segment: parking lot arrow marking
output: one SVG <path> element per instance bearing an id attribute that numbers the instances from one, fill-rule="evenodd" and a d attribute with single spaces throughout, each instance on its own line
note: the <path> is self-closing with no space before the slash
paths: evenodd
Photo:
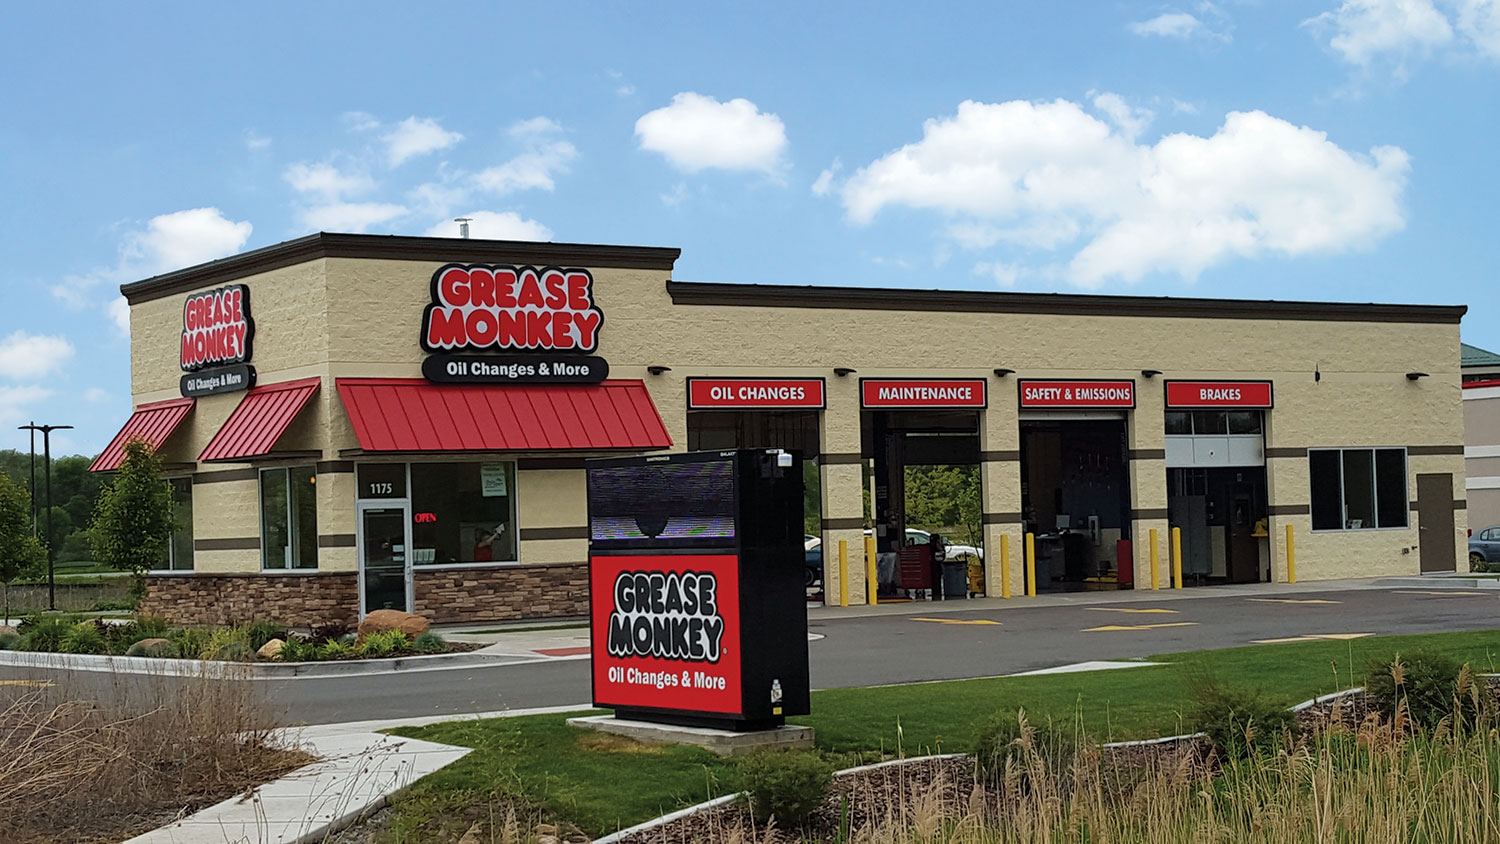
<path id="1" fill-rule="evenodd" d="M 1264 602 L 1286 604 L 1339 604 L 1343 602 L 1339 601 L 1322 599 L 1291 599 L 1269 598 L 1250 598 L 1246 600 L 1254 602 Z"/>
<path id="2" fill-rule="evenodd" d="M 1312 634 L 1290 637 L 1256 640 L 1252 640 L 1252 644 L 1272 644 L 1306 642 L 1325 640 L 1351 640 L 1371 636 L 1371 633 L 1345 633 L 1341 634 Z"/>
<path id="3" fill-rule="evenodd" d="M 958 625 L 992 625 L 999 626 L 1003 623 L 995 621 L 981 619 L 973 620 L 951 619 L 946 619 L 922 617 L 914 617 L 910 620 L 916 621 Z"/>
<path id="4" fill-rule="evenodd" d="M 1124 608 L 1102 607 L 1088 607 L 1084 609 L 1095 611 L 1103 611 L 1136 614 L 1176 614 L 1180 611 L 1161 608 Z"/>
<path id="5" fill-rule="evenodd" d="M 1197 622 L 1170 622 L 1165 623 L 1134 625 L 1110 625 L 1086 629 L 1081 632 L 1103 632 L 1148 630 L 1173 627 L 1196 626 Z"/>

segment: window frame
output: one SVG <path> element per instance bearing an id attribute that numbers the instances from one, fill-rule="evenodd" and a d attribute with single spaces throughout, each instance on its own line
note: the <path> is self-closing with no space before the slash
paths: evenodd
<path id="1" fill-rule="evenodd" d="M 365 503 L 405 501 L 413 518 L 417 511 L 412 474 L 413 464 L 464 464 L 478 467 L 484 464 L 500 463 L 508 466 L 507 483 L 510 491 L 508 495 L 508 523 L 514 527 L 516 536 L 514 559 L 503 560 L 429 563 L 417 563 L 413 557 L 410 564 L 412 572 L 439 571 L 480 567 L 522 566 L 521 555 L 522 547 L 519 518 L 519 461 L 512 458 L 475 460 L 449 459 L 390 461 L 361 461 L 355 466 L 356 504 Z M 363 497 L 359 478 L 359 465 L 402 465 L 405 477 L 405 496 L 401 498 Z M 408 525 L 412 528 L 413 546 L 415 543 L 415 525 Z M 416 548 L 409 549 L 414 556 Z"/>
<path id="2" fill-rule="evenodd" d="M 318 475 L 315 463 L 260 468 L 257 477 L 257 515 L 260 527 L 260 553 L 261 571 L 266 574 L 315 572 L 320 570 L 321 562 L 318 551 L 316 518 L 317 514 L 316 481 Z M 266 473 L 281 472 L 285 480 L 286 491 L 287 549 L 297 548 L 301 525 L 295 514 L 296 505 L 290 473 L 295 469 L 311 469 L 314 487 L 314 558 L 311 566 L 298 566 L 288 559 L 285 566 L 273 567 L 267 566 L 266 529 L 266 511 L 264 499 L 265 479 Z"/>
<path id="3" fill-rule="evenodd" d="M 1318 534 L 1355 533 L 1382 531 L 1408 531 L 1413 529 L 1410 506 L 1411 485 L 1409 454 L 1406 446 L 1362 446 L 1358 447 L 1317 447 L 1307 449 L 1309 512 L 1310 532 Z M 1311 469 L 1312 455 L 1316 453 L 1337 453 L 1338 477 L 1340 527 L 1332 528 L 1311 527 L 1314 478 Z M 1371 496 L 1372 512 L 1377 523 L 1373 526 L 1349 527 L 1347 495 L 1344 478 L 1345 456 L 1347 452 L 1368 452 L 1371 465 Z M 1378 524 L 1380 510 L 1380 476 L 1377 454 L 1382 451 L 1399 451 L 1401 455 L 1401 481 L 1403 493 L 1401 508 L 1404 524 L 1397 526 L 1383 526 Z"/>
<path id="4" fill-rule="evenodd" d="M 148 574 L 172 575 L 176 574 L 191 573 L 195 571 L 196 549 L 190 546 L 191 555 L 187 567 L 176 567 L 176 538 L 178 531 L 174 530 L 167 544 L 167 556 L 166 567 L 153 568 Z M 196 504 L 193 500 L 194 486 L 191 475 L 181 475 L 164 478 L 170 483 L 179 482 L 186 482 L 188 498 L 190 508 Z M 193 525 L 188 523 L 187 528 L 188 535 L 195 538 Z M 174 520 L 177 501 L 175 497 L 176 493 L 174 488 L 174 498 L 173 502 Z"/>

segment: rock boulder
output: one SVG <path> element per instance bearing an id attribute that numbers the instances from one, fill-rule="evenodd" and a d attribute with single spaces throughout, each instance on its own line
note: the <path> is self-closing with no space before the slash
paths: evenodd
<path id="1" fill-rule="evenodd" d="M 263 644 L 256 654 L 258 659 L 269 660 L 277 658 L 286 643 L 282 638 L 272 638 Z"/>
<path id="2" fill-rule="evenodd" d="M 422 616 L 395 610 L 377 610 L 370 613 L 361 620 L 357 629 L 358 638 L 362 640 L 371 633 L 386 630 L 398 630 L 413 638 L 429 630 L 430 622 Z"/>

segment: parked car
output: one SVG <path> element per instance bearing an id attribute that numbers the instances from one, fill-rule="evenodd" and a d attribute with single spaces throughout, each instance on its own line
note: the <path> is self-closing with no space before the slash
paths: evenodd
<path id="1" fill-rule="evenodd" d="M 970 545 L 953 543 L 949 537 L 943 536 L 947 559 L 951 561 L 965 560 L 973 558 L 983 561 L 983 550 Z M 906 545 L 926 545 L 931 543 L 931 533 L 922 529 L 909 528 L 905 529 Z M 872 530 L 867 528 L 863 531 L 866 536 L 872 535 Z"/>
<path id="2" fill-rule="evenodd" d="M 1471 571 L 1478 571 L 1483 569 L 1487 564 L 1500 563 L 1500 526 L 1493 526 L 1471 534 L 1469 538 L 1469 562 Z"/>

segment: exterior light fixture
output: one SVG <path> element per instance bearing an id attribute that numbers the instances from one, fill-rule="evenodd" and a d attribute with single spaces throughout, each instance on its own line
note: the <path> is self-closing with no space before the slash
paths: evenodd
<path id="1" fill-rule="evenodd" d="M 1161 371 L 1153 369 L 1141 369 L 1141 375 L 1146 378 L 1149 379 L 1162 374 Z"/>
<path id="2" fill-rule="evenodd" d="M 992 371 L 996 377 L 1003 378 L 1015 372 L 1015 370 L 1007 368 L 996 368 Z"/>
<path id="3" fill-rule="evenodd" d="M 662 375 L 663 373 L 671 371 L 670 367 L 662 365 L 651 365 L 646 367 L 648 372 L 653 375 Z"/>
<path id="4" fill-rule="evenodd" d="M 1406 372 L 1405 377 L 1411 381 L 1415 381 L 1421 378 L 1428 377 L 1428 373 L 1422 372 L 1414 371 L 1412 372 Z"/>
<path id="5" fill-rule="evenodd" d="M 845 367 L 836 367 L 834 370 L 835 375 L 839 377 L 844 377 L 856 373 L 856 369 Z"/>

